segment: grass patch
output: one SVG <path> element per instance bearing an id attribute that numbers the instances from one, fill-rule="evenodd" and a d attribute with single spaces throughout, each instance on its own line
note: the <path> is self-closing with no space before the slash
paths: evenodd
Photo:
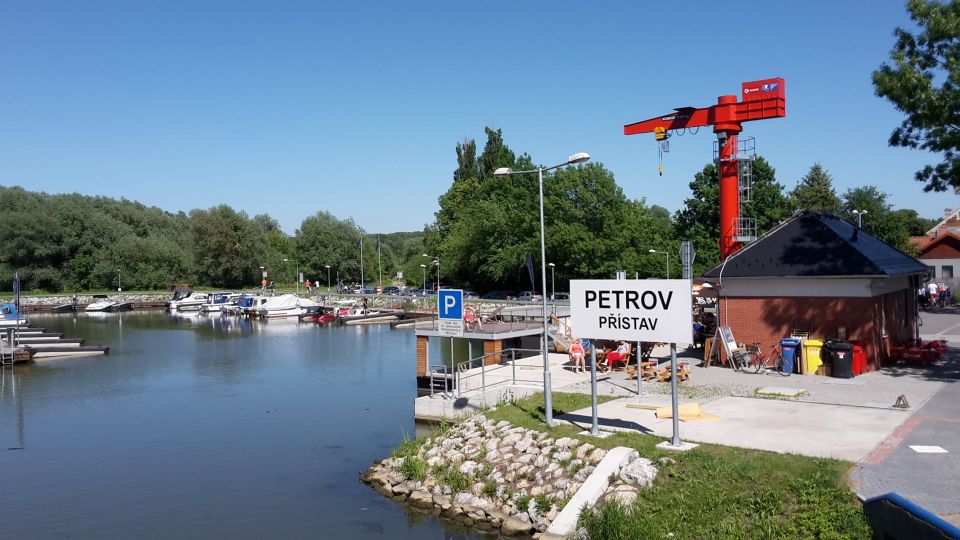
<path id="1" fill-rule="evenodd" d="M 525 512 L 528 508 L 531 500 L 531 496 L 525 494 L 516 497 L 515 502 L 518 509 Z"/>
<path id="2" fill-rule="evenodd" d="M 448 486 L 454 494 L 467 490 L 471 485 L 471 478 L 467 475 L 462 473 L 453 466 L 444 464 L 434 466 L 432 472 L 437 481 Z"/>
<path id="3" fill-rule="evenodd" d="M 549 511 L 552 504 L 552 498 L 545 494 L 541 494 L 534 497 L 534 501 L 536 505 L 537 511 L 540 515 L 546 515 Z"/>
<path id="4" fill-rule="evenodd" d="M 416 456 L 405 457 L 400 469 L 400 471 L 407 480 L 423 482 L 426 478 L 427 472 L 427 465 L 423 460 Z"/>
<path id="5" fill-rule="evenodd" d="M 581 429 L 563 423 L 547 429 L 543 422 L 542 395 L 535 395 L 486 413 L 489 418 L 548 433 L 552 436 L 578 438 L 601 448 L 632 447 L 648 458 L 672 457 L 677 463 L 662 468 L 653 486 L 642 491 L 635 504 L 627 507 L 614 503 L 602 503 L 582 514 L 580 525 L 585 527 L 591 538 L 619 539 L 638 538 L 662 538 L 670 532 L 675 539 L 694 538 L 772 538 L 869 539 L 871 532 L 858 501 L 844 481 L 852 465 L 848 462 L 705 444 L 690 452 L 670 453 L 654 448 L 662 439 L 650 435 L 618 432 L 603 440 L 577 434 Z M 559 414 L 589 406 L 590 396 L 554 393 L 554 412 Z"/>
<path id="6" fill-rule="evenodd" d="M 404 458 L 416 456 L 421 446 L 425 443 L 426 439 L 424 438 L 415 438 L 411 439 L 404 431 L 403 438 L 399 446 L 392 451 L 390 455 L 391 458 Z"/>

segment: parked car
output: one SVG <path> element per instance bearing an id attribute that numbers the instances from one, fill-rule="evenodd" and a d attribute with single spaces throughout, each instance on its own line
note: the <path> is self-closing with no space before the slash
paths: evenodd
<path id="1" fill-rule="evenodd" d="M 520 293 L 517 297 L 517 301 L 533 302 L 538 301 L 542 301 L 543 297 L 537 294 L 533 291 L 525 291 Z"/>
<path id="2" fill-rule="evenodd" d="M 358 287 L 354 289 L 354 294 L 375 294 L 375 290 L 373 287 L 369 286 L 365 286 L 361 287 Z"/>
<path id="3" fill-rule="evenodd" d="M 416 290 L 415 296 L 424 297 L 436 294 L 435 290 L 429 289 L 425 289 L 421 288 Z"/>
<path id="4" fill-rule="evenodd" d="M 465 299 L 477 299 L 481 297 L 475 291 L 469 290 L 463 290 L 463 295 Z"/>
<path id="5" fill-rule="evenodd" d="M 481 298 L 485 299 L 496 300 L 511 300 L 515 299 L 515 293 L 510 291 L 494 290 L 495 291 L 490 291 L 485 294 Z"/>
<path id="6" fill-rule="evenodd" d="M 559 292 L 552 294 L 550 299 L 553 301 L 569 301 L 570 299 L 569 293 L 565 292 Z"/>
<path id="7" fill-rule="evenodd" d="M 386 295 L 397 295 L 401 294 L 401 290 L 400 287 L 394 286 L 388 286 L 383 288 L 383 294 Z"/>

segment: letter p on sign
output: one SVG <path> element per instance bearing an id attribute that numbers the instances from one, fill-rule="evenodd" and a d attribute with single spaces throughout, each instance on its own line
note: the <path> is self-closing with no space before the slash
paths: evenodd
<path id="1" fill-rule="evenodd" d="M 463 320 L 463 290 L 444 289 L 438 292 L 438 318 L 450 320 Z"/>

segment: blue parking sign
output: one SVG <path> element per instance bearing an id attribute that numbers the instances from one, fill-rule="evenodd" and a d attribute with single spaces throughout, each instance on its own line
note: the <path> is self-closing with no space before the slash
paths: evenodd
<path id="1" fill-rule="evenodd" d="M 443 289 L 438 292 L 438 318 L 442 320 L 463 320 L 463 290 Z"/>

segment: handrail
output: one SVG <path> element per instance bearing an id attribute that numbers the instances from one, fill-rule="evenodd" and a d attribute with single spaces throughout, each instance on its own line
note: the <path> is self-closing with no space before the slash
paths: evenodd
<path id="1" fill-rule="evenodd" d="M 517 384 L 516 367 L 516 359 L 540 355 L 542 351 L 533 349 L 510 348 L 495 352 L 482 355 L 457 364 L 457 368 L 455 372 L 457 391 L 457 396 L 478 392 L 482 393 L 491 388 L 507 384 Z M 510 378 L 488 384 L 487 375 L 506 369 L 511 369 Z M 470 386 L 465 382 L 479 377 L 482 383 L 476 388 L 466 388 Z M 498 366 L 488 366 L 486 359 L 493 356 L 498 357 Z M 469 370 L 479 368 L 481 372 L 469 374 Z M 543 383 L 539 379 L 522 382 Z M 528 353 L 522 357 L 523 353 Z"/>
<path id="2" fill-rule="evenodd" d="M 444 364 L 438 364 L 429 366 L 429 372 L 430 394 L 433 398 L 435 390 L 435 375 L 443 374 L 444 390 L 443 396 L 449 398 L 451 394 L 450 390 L 450 367 Z"/>

